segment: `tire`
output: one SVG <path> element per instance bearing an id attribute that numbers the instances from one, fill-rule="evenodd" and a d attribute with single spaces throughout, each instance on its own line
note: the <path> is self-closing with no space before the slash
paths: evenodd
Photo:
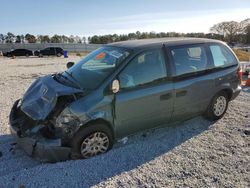
<path id="1" fill-rule="evenodd" d="M 86 127 L 80 129 L 75 135 L 71 141 L 71 145 L 72 153 L 71 158 L 74 159 L 82 158 L 84 159 L 88 158 L 93 157 L 100 154 L 105 153 L 112 148 L 113 144 L 113 137 L 110 129 L 104 124 L 96 123 L 97 124 L 92 124 Z M 102 152 L 100 152 L 100 149 L 98 150 L 95 149 L 97 148 L 102 148 L 102 145 L 99 143 L 98 142 L 91 146 L 87 146 L 86 143 L 91 144 L 90 138 L 94 136 L 92 135 L 98 135 L 99 133 L 102 134 L 103 138 L 106 138 L 107 136 L 108 142 L 108 144 L 105 144 L 106 150 Z M 86 151 L 89 151 L 93 153 L 91 154 L 87 154 Z M 92 154 L 95 153 L 96 151 L 96 154 Z M 106 137 L 104 137 L 105 134 Z"/>
<path id="2" fill-rule="evenodd" d="M 219 119 L 222 118 L 225 113 L 226 113 L 228 106 L 229 99 L 227 93 L 223 91 L 217 93 L 213 98 L 209 105 L 205 114 L 205 118 L 209 120 L 214 121 Z"/>
<path id="3" fill-rule="evenodd" d="M 29 57 L 29 54 L 24 55 L 27 57 Z"/>
<path id="4" fill-rule="evenodd" d="M 55 56 L 60 57 L 63 55 L 60 53 L 59 53 Z"/>

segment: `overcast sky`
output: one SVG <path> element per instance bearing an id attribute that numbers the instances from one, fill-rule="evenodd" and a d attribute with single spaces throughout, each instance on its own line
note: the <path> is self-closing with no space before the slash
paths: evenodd
<path id="1" fill-rule="evenodd" d="M 31 33 L 36 35 L 41 34 L 47 34 L 51 35 L 56 34 L 72 35 L 87 36 L 109 34 L 117 33 L 120 34 L 139 31 L 171 32 L 171 31 L 180 32 L 209 32 L 209 28 L 214 24 L 223 21 L 232 21 L 230 20 L 240 21 L 250 17 L 250 0 L 159 0 L 91 0 L 87 1 L 81 0 L 0 0 L 0 33 L 12 32 L 15 34 L 22 34 Z"/>

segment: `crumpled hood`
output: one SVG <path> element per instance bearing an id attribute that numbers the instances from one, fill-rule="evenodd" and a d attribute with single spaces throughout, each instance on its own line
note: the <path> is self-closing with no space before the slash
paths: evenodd
<path id="1" fill-rule="evenodd" d="M 35 81 L 32 84 L 25 93 L 21 103 L 21 110 L 30 117 L 34 120 L 44 120 L 53 109 L 56 105 L 57 99 L 60 96 L 83 92 L 82 90 L 70 87 L 62 84 L 53 79 L 52 75 L 50 75 L 43 77 L 39 78 Z"/>

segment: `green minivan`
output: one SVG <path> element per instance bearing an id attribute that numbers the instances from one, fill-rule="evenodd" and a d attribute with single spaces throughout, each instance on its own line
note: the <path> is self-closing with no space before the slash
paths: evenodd
<path id="1" fill-rule="evenodd" d="M 41 77 L 34 81 L 21 99 L 17 100 L 14 104 L 10 114 L 10 129 L 17 142 L 27 154 L 40 160 L 53 162 L 70 159 L 87 158 L 107 152 L 117 140 L 140 131 L 169 125 L 174 122 L 179 122 L 196 116 L 201 115 L 213 121 L 222 117 L 227 109 L 229 101 L 234 99 L 241 91 L 238 60 L 230 48 L 224 43 L 216 40 L 189 38 L 163 38 L 158 39 L 134 40 L 109 44 L 97 49 L 75 64 L 71 61 L 67 65 L 68 69 L 64 72 Z"/>

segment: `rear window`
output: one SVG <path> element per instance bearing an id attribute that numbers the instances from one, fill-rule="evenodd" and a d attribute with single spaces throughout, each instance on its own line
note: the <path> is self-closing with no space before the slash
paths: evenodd
<path id="1" fill-rule="evenodd" d="M 212 54 L 214 65 L 216 67 L 222 67 L 237 64 L 237 62 L 234 56 L 230 50 L 223 46 L 219 45 L 210 45 L 210 49 Z"/>
<path id="2" fill-rule="evenodd" d="M 207 59 L 206 53 L 204 47 L 202 46 L 189 46 L 185 47 L 180 47 L 171 50 L 172 57 L 176 68 L 176 75 L 180 75 L 188 73 L 193 73 L 201 71 L 206 69 L 208 60 Z"/>

